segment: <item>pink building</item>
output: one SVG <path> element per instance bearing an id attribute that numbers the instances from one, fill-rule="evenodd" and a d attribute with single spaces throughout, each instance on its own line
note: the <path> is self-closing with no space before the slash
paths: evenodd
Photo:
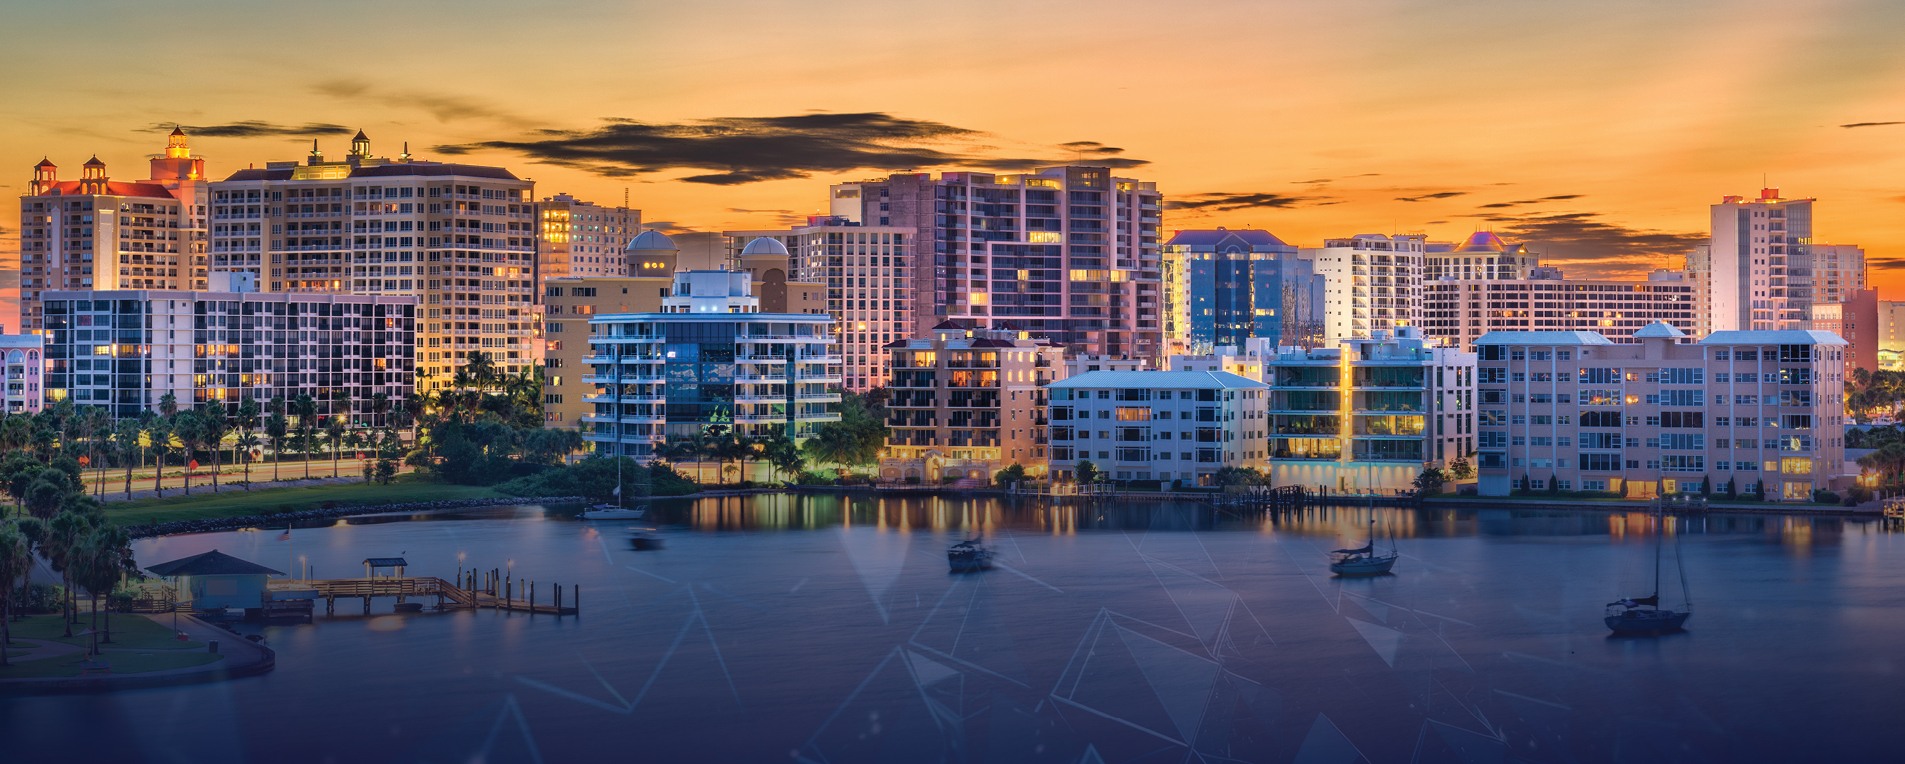
<path id="1" fill-rule="evenodd" d="M 1844 468 L 1843 431 L 1844 340 L 1830 332 L 1791 330 L 1718 331 L 1695 343 L 1679 330 L 1659 321 L 1633 334 L 1639 345 L 1616 345 L 1601 334 L 1585 331 L 1493 331 L 1478 338 L 1479 488 L 1482 495 L 1507 495 L 1513 491 L 1604 491 L 1636 498 L 1675 492 L 1747 493 L 1763 490 L 1769 500 L 1808 501 L 1815 489 L 1843 489 L 1851 481 Z"/>

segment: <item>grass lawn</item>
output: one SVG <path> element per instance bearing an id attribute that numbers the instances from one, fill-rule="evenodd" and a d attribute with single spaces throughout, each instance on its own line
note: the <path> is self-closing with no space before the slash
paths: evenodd
<path id="1" fill-rule="evenodd" d="M 201 652 L 173 653 L 158 652 L 150 653 L 106 651 L 98 659 L 111 664 L 111 674 L 132 674 L 203 665 L 224 659 L 224 655 Z M 20 678 L 77 677 L 80 671 L 79 663 L 89 659 L 83 652 L 16 663 L 9 667 L 0 669 L 0 679 Z"/>
<path id="2" fill-rule="evenodd" d="M 133 648 L 145 650 L 182 650 L 204 648 L 204 643 L 176 640 L 170 627 L 156 623 L 141 615 L 115 614 L 112 620 L 112 643 L 102 643 L 102 647 L 115 648 Z M 59 614 L 29 617 L 12 625 L 12 635 L 21 638 L 55 641 L 84 647 L 90 645 L 92 637 L 77 635 L 91 624 L 91 614 L 82 614 L 80 624 L 74 624 L 74 637 L 64 637 Z"/>
<path id="3" fill-rule="evenodd" d="M 366 505 L 497 497 L 501 495 L 487 487 L 418 482 L 398 478 L 388 486 L 377 483 L 359 483 L 250 491 L 230 491 L 214 494 L 208 491 L 187 496 L 175 490 L 171 496 L 106 504 L 108 518 L 119 525 L 153 524 L 174 521 L 255 515 L 273 511 L 297 511 L 322 507 L 328 501 L 343 505 Z"/>

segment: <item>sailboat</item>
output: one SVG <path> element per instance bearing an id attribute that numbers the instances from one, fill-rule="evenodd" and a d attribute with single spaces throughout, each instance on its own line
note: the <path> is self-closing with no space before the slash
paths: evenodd
<path id="1" fill-rule="evenodd" d="M 1370 541 L 1361 548 L 1333 550 L 1330 554 L 1330 572 L 1343 576 L 1365 576 L 1389 573 L 1400 555 L 1392 539 L 1392 548 L 1386 554 L 1375 550 L 1375 520 L 1372 515 L 1370 522 Z"/>
<path id="2" fill-rule="evenodd" d="M 1678 543 L 1676 543 L 1676 563 L 1679 570 L 1685 610 L 1660 609 L 1660 575 L 1663 531 L 1657 528 L 1654 563 L 1654 583 L 1652 596 L 1638 598 L 1627 598 L 1607 604 L 1604 615 L 1604 622 L 1615 634 L 1658 633 L 1680 629 L 1689 618 L 1691 605 Z M 1664 522 L 1666 516 L 1661 512 L 1658 516 Z"/>
<path id="3" fill-rule="evenodd" d="M 621 461 L 622 457 L 617 457 L 617 487 L 612 491 L 618 500 L 616 504 L 605 503 L 596 505 L 578 515 L 579 519 L 588 520 L 618 520 L 639 519 L 645 516 L 645 508 L 629 509 L 623 506 L 623 494 Z"/>

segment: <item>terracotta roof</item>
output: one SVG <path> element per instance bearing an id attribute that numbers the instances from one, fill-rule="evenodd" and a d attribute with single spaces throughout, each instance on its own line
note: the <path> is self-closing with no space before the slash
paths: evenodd
<path id="1" fill-rule="evenodd" d="M 428 162 L 409 162 L 354 168 L 350 174 L 349 178 L 415 176 L 455 176 L 515 180 L 519 178 L 503 168 Z M 227 177 L 226 181 L 285 180 L 292 179 L 294 170 L 290 168 L 278 169 L 260 169 L 252 168 L 238 171 Z"/>
<path id="2" fill-rule="evenodd" d="M 170 135 L 173 136 L 184 136 L 184 134 L 181 127 L 175 125 L 175 128 Z"/>
<path id="3" fill-rule="evenodd" d="M 50 161 L 50 158 L 43 158 L 42 162 L 37 164 L 35 168 L 58 167 Z"/>
<path id="4" fill-rule="evenodd" d="M 166 199 L 176 199 L 172 191 L 159 184 L 110 181 L 107 185 L 106 195 Z M 42 195 L 79 195 L 82 181 L 72 180 L 52 183 Z"/>
<path id="5" fill-rule="evenodd" d="M 936 331 L 941 330 L 958 330 L 962 331 L 967 328 L 954 321 L 948 320 L 932 328 Z"/>
<path id="6" fill-rule="evenodd" d="M 363 141 L 367 141 L 369 140 L 363 131 L 360 129 L 353 138 L 353 142 Z"/>
<path id="7" fill-rule="evenodd" d="M 281 572 L 213 550 L 205 553 L 151 566 L 146 569 L 159 576 L 251 575 L 284 575 Z"/>
<path id="8" fill-rule="evenodd" d="M 106 164 L 95 155 L 82 166 L 91 167 L 95 166 L 100 167 L 104 167 Z"/>

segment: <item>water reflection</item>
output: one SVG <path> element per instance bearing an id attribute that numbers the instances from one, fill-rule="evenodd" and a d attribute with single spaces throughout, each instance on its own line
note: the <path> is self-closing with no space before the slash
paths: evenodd
<path id="1" fill-rule="evenodd" d="M 0 699 L 0 731 L 11 761 L 69 761 L 80 738 L 96 760 L 585 762 L 613 758 L 722 762 L 1503 761 L 1551 762 L 1840 760 L 1888 755 L 1905 544 L 1872 521 L 1771 515 L 1686 516 L 1510 509 L 1319 507 L 1289 514 L 1232 515 L 1192 501 L 1065 506 L 937 497 L 762 496 L 653 502 L 653 523 L 576 521 L 577 507 L 488 508 L 343 519 L 281 528 L 143 540 L 135 548 L 143 565 L 213 549 L 274 566 L 305 557 L 319 576 L 360 576 L 364 557 L 404 555 L 413 574 L 453 578 L 461 569 L 506 570 L 513 580 L 581 585 L 581 617 L 560 619 L 485 611 L 399 615 L 382 602 L 367 617 L 354 605 L 309 625 L 258 629 L 280 653 L 277 672 L 247 681 L 92 697 Z M 1611 639 L 1599 619 L 1604 602 L 1649 587 L 1655 538 L 1681 549 L 1700 615 L 1685 635 Z M 1372 524 L 1403 553 L 1395 576 L 1344 580 L 1328 575 L 1324 551 L 1364 539 Z M 980 575 L 948 575 L 945 545 L 978 532 L 992 539 L 1000 567 Z M 626 538 L 640 525 L 660 526 L 666 550 L 636 553 Z"/>

